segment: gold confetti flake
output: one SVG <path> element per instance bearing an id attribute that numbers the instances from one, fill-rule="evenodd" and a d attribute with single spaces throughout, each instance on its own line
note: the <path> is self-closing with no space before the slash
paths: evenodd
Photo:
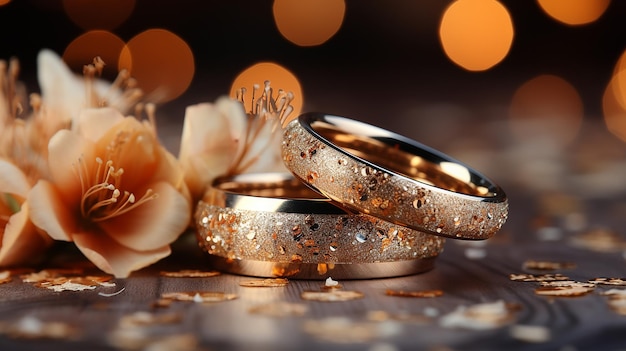
<path id="1" fill-rule="evenodd" d="M 375 321 L 380 322 L 384 321 L 389 320 L 391 319 L 391 315 L 389 312 L 381 310 L 373 310 L 367 312 L 366 318 L 371 321 Z"/>
<path id="2" fill-rule="evenodd" d="M 162 299 L 166 299 L 177 301 L 184 301 L 200 303 L 206 303 L 219 302 L 231 300 L 235 299 L 238 297 L 236 294 L 232 294 L 221 292 L 214 292 L 205 291 L 201 292 L 179 292 L 163 293 L 161 297 Z"/>
<path id="3" fill-rule="evenodd" d="M 515 339 L 520 340 L 525 342 L 536 343 L 541 343 L 549 341 L 551 338 L 551 332 L 547 327 L 534 325 L 518 325 L 520 324 L 511 326 L 509 331 L 511 336 Z"/>
<path id="4" fill-rule="evenodd" d="M 150 339 L 146 346 L 140 349 L 144 350 L 166 350 L 189 351 L 199 351 L 199 341 L 194 334 L 174 334 Z"/>
<path id="5" fill-rule="evenodd" d="M 377 322 L 393 321 L 409 323 L 427 324 L 432 322 L 432 317 L 425 314 L 413 314 L 404 312 L 395 314 L 390 313 L 386 311 L 380 310 L 373 310 L 367 312 L 366 319 L 370 321 Z"/>
<path id="6" fill-rule="evenodd" d="M 329 291 L 303 291 L 301 294 L 301 298 L 305 300 L 319 301 L 328 302 L 336 302 L 353 300 L 363 298 L 364 294 L 360 292 L 356 291 L 338 290 L 334 289 Z"/>
<path id="7" fill-rule="evenodd" d="M 148 331 L 132 329 L 126 330 L 117 328 L 109 337 L 109 342 L 114 346 L 122 350 L 154 350 L 199 351 L 199 342 L 196 336 L 192 334 L 153 335 Z"/>
<path id="8" fill-rule="evenodd" d="M 541 282 L 539 283 L 543 286 L 550 287 L 576 287 L 591 288 L 595 288 L 595 285 L 591 283 L 579 282 L 571 280 L 564 280 L 562 281 L 547 281 Z"/>
<path id="9" fill-rule="evenodd" d="M 476 330 L 486 330 L 499 328 L 512 323 L 515 319 L 515 313 L 520 307 L 516 304 L 506 303 L 501 300 L 495 302 L 483 303 L 467 306 L 459 306 L 456 310 L 441 317 L 439 320 L 441 326 L 449 328 L 456 328 Z"/>
<path id="10" fill-rule="evenodd" d="M 619 314 L 622 315 L 626 316 L 626 298 L 621 297 L 619 298 L 612 298 L 608 300 L 608 305 L 610 309 Z"/>
<path id="11" fill-rule="evenodd" d="M 475 304 L 468 307 L 464 306 L 460 306 L 452 312 L 441 317 L 439 321 L 442 326 L 450 328 L 457 328 L 479 330 L 495 329 L 508 324 L 514 320 L 514 312 L 518 309 L 511 305 L 500 300 L 495 302 Z"/>
<path id="12" fill-rule="evenodd" d="M 281 301 L 258 305 L 250 308 L 248 312 L 254 314 L 258 314 L 275 317 L 303 316 L 308 310 L 307 306 L 303 304 L 284 302 Z"/>
<path id="13" fill-rule="evenodd" d="M 182 322 L 182 315 L 177 313 L 159 313 L 137 312 L 120 318 L 118 324 L 107 336 L 108 343 L 120 350 L 161 350 L 198 351 L 203 349 L 198 348 L 198 340 L 194 335 L 185 333 L 163 333 L 164 329 L 160 326 L 176 324 Z"/>
<path id="14" fill-rule="evenodd" d="M 288 285 L 288 279 L 284 278 L 268 278 L 266 279 L 259 279 L 240 281 L 239 285 L 243 287 L 283 287 Z"/>
<path id="15" fill-rule="evenodd" d="M 113 287 L 116 284 L 108 282 L 113 278 L 110 276 L 96 276 L 74 277 L 66 277 L 62 276 L 47 279 L 42 279 L 33 284 L 35 286 L 41 288 L 46 288 L 56 292 L 69 291 L 78 291 L 93 290 L 99 286 Z"/>
<path id="16" fill-rule="evenodd" d="M 626 299 L 626 289 L 609 289 L 609 290 L 602 292 L 599 294 L 609 296 L 613 298 L 619 298 Z"/>
<path id="17" fill-rule="evenodd" d="M 120 327 L 125 328 L 141 327 L 172 324 L 178 323 L 182 321 L 182 315 L 178 313 L 152 313 L 143 311 L 139 311 L 122 317 L 118 323 Z"/>
<path id="18" fill-rule="evenodd" d="M 443 291 L 439 290 L 423 290 L 409 291 L 399 290 L 387 289 L 385 294 L 389 296 L 407 297 L 420 298 L 429 298 L 438 297 L 443 295 Z"/>
<path id="19" fill-rule="evenodd" d="M 22 275 L 21 276 L 22 281 L 26 283 L 35 283 L 61 277 L 72 276 L 76 277 L 81 275 L 85 272 L 81 269 L 46 269 L 40 271 Z"/>
<path id="20" fill-rule="evenodd" d="M 577 297 L 586 295 L 591 292 L 595 289 L 592 287 L 582 286 L 578 285 L 572 285 L 568 286 L 542 286 L 535 289 L 535 294 L 545 296 L 564 297 Z"/>
<path id="21" fill-rule="evenodd" d="M 334 289 L 343 289 L 343 287 L 339 282 L 332 279 L 332 277 L 328 277 L 325 281 L 325 283 L 320 287 L 325 290 Z"/>
<path id="22" fill-rule="evenodd" d="M 600 294 L 608 297 L 607 305 L 611 310 L 620 315 L 626 316 L 626 289 L 610 289 L 605 291 L 600 293 Z"/>
<path id="23" fill-rule="evenodd" d="M 544 274 L 540 275 L 526 274 L 510 274 L 509 278 L 513 281 L 535 282 L 552 281 L 566 280 L 570 280 L 570 278 L 564 275 L 556 273 L 558 274 Z"/>
<path id="24" fill-rule="evenodd" d="M 65 340 L 75 338 L 77 334 L 76 329 L 66 323 L 55 321 L 46 322 L 32 316 L 28 316 L 20 319 L 21 320 L 10 322 L 0 322 L 0 333 L 13 338 L 26 339 L 61 339 Z"/>
<path id="25" fill-rule="evenodd" d="M 576 263 L 566 262 L 540 261 L 535 260 L 528 260 L 523 263 L 523 269 L 530 270 L 546 271 L 550 271 L 566 269 L 571 269 L 576 267 Z"/>
<path id="26" fill-rule="evenodd" d="M 92 290 L 97 287 L 93 285 L 85 285 L 77 283 L 74 283 L 70 281 L 66 281 L 59 284 L 45 282 L 39 283 L 35 286 L 46 288 L 52 290 L 56 292 L 69 291 L 77 291 Z"/>
<path id="27" fill-rule="evenodd" d="M 190 270 L 182 270 L 178 271 L 161 271 L 159 275 L 167 277 L 186 278 L 205 278 L 219 276 L 221 273 L 217 271 L 212 271 Z"/>
<path id="28" fill-rule="evenodd" d="M 4 271 L 0 271 L 0 284 L 2 284 L 10 282 L 12 280 L 11 273 L 10 271 L 6 270 Z"/>
<path id="29" fill-rule="evenodd" d="M 344 344 L 367 343 L 377 340 L 394 336 L 401 332 L 401 324 L 389 321 L 383 322 L 376 322 L 366 321 L 368 322 L 357 321 L 344 317 L 329 317 L 318 320 L 307 320 L 302 325 L 304 332 L 320 340 L 328 342 Z"/>
<path id="30" fill-rule="evenodd" d="M 609 278 L 601 277 L 599 278 L 595 278 L 588 281 L 591 283 L 596 284 L 607 285 L 622 286 L 626 286 L 626 279 L 620 278 Z"/>
<path id="31" fill-rule="evenodd" d="M 114 287 L 116 284 L 112 282 L 113 276 L 105 275 L 84 275 L 83 269 L 50 269 L 37 272 L 21 275 L 22 282 L 31 283 L 36 287 L 52 290 L 56 292 L 69 291 L 78 291 L 93 290 L 98 287 L 102 286 L 107 287 Z"/>
<path id="32" fill-rule="evenodd" d="M 599 229 L 595 229 L 575 236 L 570 240 L 570 244 L 573 246 L 600 252 L 620 252 L 626 250 L 626 239 L 621 236 L 615 231 L 610 229 L 601 228 Z"/>

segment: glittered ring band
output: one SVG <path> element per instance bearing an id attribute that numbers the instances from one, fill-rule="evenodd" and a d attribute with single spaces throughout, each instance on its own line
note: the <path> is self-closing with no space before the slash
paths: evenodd
<path id="1" fill-rule="evenodd" d="M 218 179 L 199 202 L 195 215 L 195 220 L 200 246 L 209 253 L 210 258 L 218 269 L 237 274 L 268 277 L 288 277 L 302 279 L 323 279 L 329 277 L 345 279 L 377 278 L 415 274 L 431 269 L 435 259 L 443 249 L 445 239 L 390 223 L 368 215 L 347 213 L 304 185 L 289 173 L 241 174 L 231 179 Z"/>
<path id="2" fill-rule="evenodd" d="M 290 171 L 320 193 L 350 209 L 418 230 L 442 236 L 460 239 L 487 239 L 496 233 L 506 221 L 508 214 L 508 202 L 505 194 L 500 187 L 468 166 L 444 154 L 405 137 L 371 125 L 342 117 L 307 112 L 285 126 L 283 141 L 283 160 Z"/>

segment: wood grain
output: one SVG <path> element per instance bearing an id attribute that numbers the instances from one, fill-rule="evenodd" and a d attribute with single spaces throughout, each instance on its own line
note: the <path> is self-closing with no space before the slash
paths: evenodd
<path id="1" fill-rule="evenodd" d="M 461 350 L 586 350 L 617 350 L 626 346 L 626 317 L 608 308 L 607 297 L 598 293 L 611 287 L 600 286 L 586 296 L 571 298 L 544 297 L 533 293 L 539 283 L 511 281 L 509 274 L 532 273 L 523 269 L 524 262 L 529 259 L 576 263 L 576 267 L 557 272 L 579 281 L 602 277 L 626 277 L 625 262 L 621 252 L 599 252 L 573 247 L 567 243 L 568 234 L 556 241 L 540 241 L 528 224 L 532 220 L 529 210 L 527 217 L 514 217 L 497 236 L 481 245 L 449 240 L 434 270 L 418 275 L 389 279 L 340 281 L 343 289 L 363 292 L 365 298 L 340 302 L 303 301 L 300 293 L 310 290 L 319 291 L 323 281 L 290 281 L 286 287 L 241 287 L 239 282 L 256 278 L 223 274 L 206 278 L 188 278 L 166 277 L 158 273 L 164 270 L 194 269 L 211 270 L 205 263 L 206 256 L 189 242 L 180 243 L 171 257 L 128 278 L 115 281 L 116 287 L 99 287 L 91 291 L 73 292 L 56 292 L 36 287 L 17 278 L 0 286 L 0 321 L 5 328 L 0 338 L 1 350 L 105 350 L 144 349 L 167 336 L 187 335 L 198 350 Z M 460 307 L 500 300 L 520 306 L 511 323 L 489 330 L 449 329 L 438 324 L 440 317 Z M 6 325 L 16 325 L 28 317 L 45 322 L 64 322 L 77 331 L 72 339 L 26 339 L 6 332 Z M 138 348 L 119 344 L 118 332 L 122 318 L 139 311 L 155 316 L 178 314 L 179 320 L 174 323 L 160 323 L 141 329 L 144 344 Z M 237 294 L 238 299 L 208 304 L 175 301 L 168 307 L 153 307 L 163 292 L 215 291 Z M 276 317 L 250 312 L 250 308 L 280 302 L 302 305 L 307 309 L 302 315 Z M 513 325 L 544 326 L 550 331 L 549 339 L 540 342 L 528 342 L 513 337 L 510 331 Z M 409 291 L 442 290 L 444 295 L 434 298 L 410 298 L 385 295 L 388 289 Z M 485 253 L 485 258 L 471 259 L 467 257 L 467 249 Z M 339 336 L 323 328 L 329 327 L 339 328 Z M 120 294 L 109 297 L 98 295 L 122 290 Z M 179 348 L 187 345 L 178 340 Z"/>

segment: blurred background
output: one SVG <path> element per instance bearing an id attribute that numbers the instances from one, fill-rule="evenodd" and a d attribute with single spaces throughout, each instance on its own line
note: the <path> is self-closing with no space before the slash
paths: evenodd
<path id="1" fill-rule="evenodd" d="M 612 213 L 626 213 L 623 201 L 626 190 L 626 59 L 621 58 L 626 50 L 626 2 L 614 0 L 536 0 L 532 1 L 460 0 L 455 1 L 353 0 L 161 1 L 137 0 L 0 0 L 0 59 L 18 58 L 22 64 L 21 78 L 32 92 L 38 91 L 36 57 L 44 47 L 58 53 L 76 74 L 97 55 L 107 64 L 102 77 L 112 81 L 120 69 L 128 69 L 146 94 L 146 99 L 158 103 L 157 120 L 165 144 L 176 154 L 185 110 L 187 105 L 212 101 L 239 88 L 270 80 L 273 87 L 295 92 L 295 111 L 319 111 L 366 121 L 400 133 L 448 153 L 475 168 L 501 184 L 508 193 L 521 197 L 537 194 L 543 210 L 582 212 L 582 200 L 610 199 Z"/>

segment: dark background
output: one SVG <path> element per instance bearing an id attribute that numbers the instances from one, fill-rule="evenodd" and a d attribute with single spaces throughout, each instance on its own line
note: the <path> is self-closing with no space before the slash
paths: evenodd
<path id="1" fill-rule="evenodd" d="M 368 0 L 346 1 L 345 21 L 339 32 L 325 44 L 317 47 L 298 47 L 283 38 L 275 27 L 272 14 L 272 1 L 158 1 L 138 0 L 130 19 L 113 31 L 125 41 L 143 30 L 154 27 L 169 29 L 188 42 L 196 57 L 196 75 L 187 93 L 162 108 L 172 118 L 180 117 L 180 106 L 201 101 L 209 101 L 229 91 L 230 84 L 238 72 L 257 61 L 274 61 L 288 68 L 298 76 L 302 84 L 305 97 L 305 109 L 326 111 L 367 120 L 374 120 L 399 115 L 409 105 L 448 102 L 479 110 L 487 104 L 507 104 L 516 88 L 529 79 L 541 73 L 556 74 L 572 83 L 584 99 L 586 114 L 595 117 L 601 114 L 601 97 L 617 59 L 626 47 L 626 29 L 624 25 L 626 3 L 614 0 L 602 17 L 594 23 L 580 26 L 567 26 L 547 16 L 535 1 L 502 1 L 511 14 L 516 32 L 509 55 L 492 69 L 482 72 L 469 72 L 452 63 L 443 52 L 437 34 L 440 17 L 449 1 L 414 2 L 401 0 L 381 1 Z M 32 81 L 36 71 L 34 61 L 39 50 L 46 47 L 62 53 L 66 45 L 84 31 L 65 16 L 59 0 L 16 0 L 0 8 L 0 58 L 18 57 L 23 64 L 22 79 Z"/>
<path id="2" fill-rule="evenodd" d="M 612 197 L 626 193 L 626 149 L 623 141 L 609 132 L 603 122 L 602 97 L 619 58 L 626 48 L 626 2 L 614 0 L 599 19 L 587 25 L 568 26 L 546 15 L 536 1 L 501 0 L 511 15 L 515 32 L 512 46 L 507 56 L 491 69 L 480 72 L 466 71 L 446 57 L 438 38 L 439 20 L 450 1 L 347 0 L 344 22 L 338 32 L 322 46 L 298 47 L 282 37 L 275 25 L 270 0 L 248 1 L 167 1 L 137 0 L 130 18 L 112 31 L 125 42 L 150 27 L 168 29 L 187 42 L 195 55 L 195 75 L 188 90 L 176 99 L 157 107 L 158 130 L 166 147 L 177 154 L 186 105 L 211 102 L 230 91 L 231 83 L 242 70 L 259 61 L 273 61 L 292 71 L 301 82 L 305 111 L 316 111 L 345 116 L 378 125 L 420 141 L 467 163 L 493 179 L 510 192 L 536 192 L 546 196 L 556 192 L 585 197 Z M 0 9 L 0 58 L 18 57 L 23 68 L 20 76 L 32 91 L 37 91 L 35 59 L 41 48 L 48 48 L 62 54 L 66 46 L 85 31 L 67 17 L 60 0 L 14 0 Z M 546 144 L 546 137 L 560 128 L 542 127 L 525 140 L 516 139 L 509 125 L 509 106 L 517 89 L 526 82 L 542 74 L 556 75 L 570 83 L 580 94 L 584 109 L 584 120 L 574 144 L 562 146 Z"/>

